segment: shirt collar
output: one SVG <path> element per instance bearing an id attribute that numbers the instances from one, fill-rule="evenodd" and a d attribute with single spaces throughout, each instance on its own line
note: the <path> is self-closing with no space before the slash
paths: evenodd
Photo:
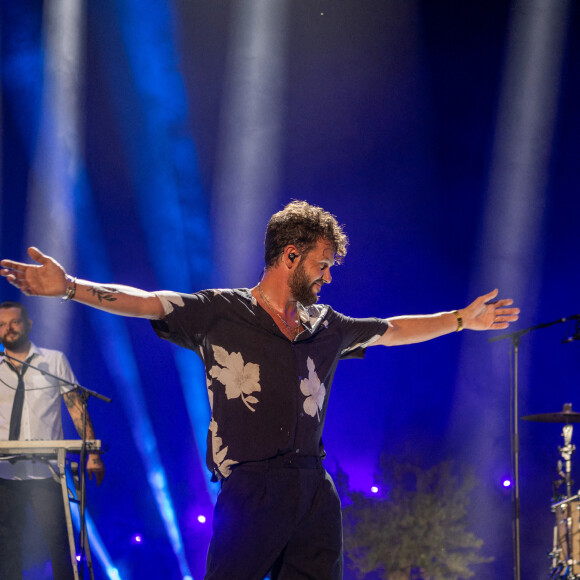
<path id="1" fill-rule="evenodd" d="M 328 311 L 329 306 L 316 304 L 305 308 L 302 304 L 298 303 L 298 314 L 302 324 L 311 334 L 315 332 L 324 320 Z"/>
<path id="2" fill-rule="evenodd" d="M 315 304 L 307 307 L 298 302 L 297 307 L 297 311 L 299 319 L 306 330 L 311 334 L 315 332 L 324 320 L 330 308 L 326 305 Z M 252 304 L 257 305 L 257 301 L 252 294 L 250 289 L 245 289 L 248 298 Z"/>
<path id="3" fill-rule="evenodd" d="M 24 359 L 25 360 L 32 356 L 33 355 L 37 355 L 42 356 L 42 354 L 38 346 L 31 342 L 29 351 Z M 6 362 L 9 362 L 9 359 L 3 356 L 0 359 L 0 364 L 2 364 Z M 2 354 L 4 351 L 3 349 Z"/>

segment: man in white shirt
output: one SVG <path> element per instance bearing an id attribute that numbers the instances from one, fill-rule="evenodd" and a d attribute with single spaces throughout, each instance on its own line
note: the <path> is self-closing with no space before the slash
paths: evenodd
<path id="1" fill-rule="evenodd" d="M 61 415 L 61 396 L 64 401 L 77 431 L 82 434 L 82 402 L 78 391 L 71 386 L 40 372 L 45 371 L 69 381 L 74 384 L 76 380 L 66 357 L 62 352 L 38 347 L 28 339 L 32 323 L 25 308 L 17 302 L 1 302 L 0 307 L 0 341 L 7 356 L 0 356 L 0 440 L 58 440 L 63 438 Z M 60 484 L 56 482 L 48 465 L 44 462 L 27 459 L 0 461 L 0 579 L 15 580 L 23 577 L 22 549 L 27 503 L 32 506 L 50 552 L 54 578 L 65 580 L 74 578 Z M 101 457 L 94 453 L 88 455 L 87 470 L 90 478 L 94 475 L 98 484 L 102 482 L 105 470 Z M 86 426 L 86 439 L 95 439 L 94 427 L 87 413 Z M 17 361 L 28 362 L 39 370 Z"/>

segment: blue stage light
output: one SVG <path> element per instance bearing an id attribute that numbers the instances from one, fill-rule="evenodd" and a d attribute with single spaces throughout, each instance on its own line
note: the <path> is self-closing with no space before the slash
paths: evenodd
<path id="1" fill-rule="evenodd" d="M 116 377 L 119 385 L 118 395 L 127 415 L 133 419 L 130 424 L 133 437 L 147 473 L 147 478 L 152 490 L 174 552 L 184 576 L 189 574 L 189 566 L 186 560 L 183 543 L 155 436 L 146 405 L 143 390 L 133 349 L 126 325 L 121 318 L 90 310 L 88 315 L 97 335 L 103 337 L 102 348 L 110 373 Z M 96 280 L 108 280 L 112 279 L 109 257 L 98 240 L 102 239 L 99 229 L 92 197 L 88 183 L 78 187 L 75 198 L 77 209 L 79 229 L 86 234 L 79 239 L 79 253 L 89 276 Z"/>

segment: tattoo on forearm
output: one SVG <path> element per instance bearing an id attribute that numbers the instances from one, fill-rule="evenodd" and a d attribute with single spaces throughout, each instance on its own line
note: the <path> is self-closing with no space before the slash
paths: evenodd
<path id="1" fill-rule="evenodd" d="M 96 455 L 96 456 L 91 454 L 89 458 L 93 463 L 99 465 L 103 465 L 103 462 L 100 456 Z"/>
<path id="2" fill-rule="evenodd" d="M 98 286 L 94 286 L 86 289 L 87 291 L 92 293 L 92 295 L 97 297 L 99 302 L 108 301 L 110 302 L 118 300 L 114 295 L 118 293 L 118 291 L 112 288 L 102 287 Z"/>
<path id="3" fill-rule="evenodd" d="M 68 409 L 70 409 L 74 407 L 77 399 L 73 393 L 75 393 L 75 391 L 72 391 L 65 393 L 63 397 L 65 404 Z"/>
<path id="4" fill-rule="evenodd" d="M 86 435 L 88 439 L 94 439 L 94 428 L 90 417 L 87 413 L 86 420 Z M 73 418 L 73 423 L 80 436 L 82 433 L 82 415 L 78 415 Z"/>
<path id="5" fill-rule="evenodd" d="M 77 432 L 81 435 L 82 433 L 82 405 L 79 394 L 77 390 L 73 390 L 64 394 L 63 398 Z M 86 417 L 86 436 L 90 439 L 94 439 L 94 428 L 89 414 L 87 412 Z"/>

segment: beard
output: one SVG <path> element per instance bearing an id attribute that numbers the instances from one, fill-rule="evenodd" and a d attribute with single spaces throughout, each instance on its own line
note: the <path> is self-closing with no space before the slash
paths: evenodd
<path id="1" fill-rule="evenodd" d="M 304 270 L 303 263 L 301 262 L 293 273 L 289 281 L 289 287 L 293 297 L 304 306 L 308 307 L 314 304 L 318 301 L 319 297 L 313 289 L 314 284 L 320 284 L 321 287 L 324 281 L 318 280 L 311 283 L 308 278 Z"/>
<path id="2" fill-rule="evenodd" d="M 17 350 L 22 347 L 26 345 L 28 341 L 28 333 L 11 333 L 9 339 L 6 335 L 0 342 L 4 347 L 10 350 Z"/>

